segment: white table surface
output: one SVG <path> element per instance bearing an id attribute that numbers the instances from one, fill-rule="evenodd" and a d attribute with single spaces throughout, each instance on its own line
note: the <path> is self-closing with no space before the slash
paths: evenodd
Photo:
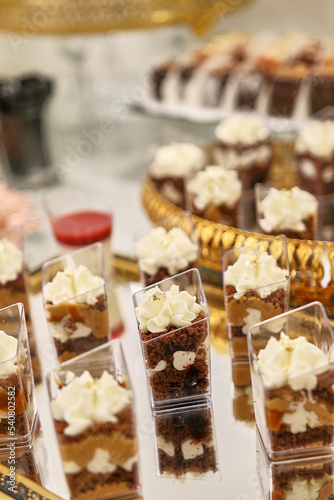
<path id="1" fill-rule="evenodd" d="M 185 499 L 200 500 L 206 498 L 212 500 L 258 500 L 257 479 L 255 460 L 255 429 L 233 420 L 230 392 L 231 379 L 230 370 L 230 360 L 227 355 L 219 354 L 212 348 L 213 407 L 218 451 L 218 460 L 221 480 L 188 480 L 182 483 L 176 483 L 169 479 L 156 476 L 156 465 L 152 421 L 150 410 L 143 363 L 132 302 L 132 290 L 138 288 L 138 284 L 120 285 L 118 292 L 119 303 L 126 330 L 121 338 L 135 394 L 139 443 L 143 495 L 145 500 Z M 38 405 L 46 446 L 47 458 L 45 487 L 67 500 L 69 498 L 62 470 L 45 388 L 40 386 L 37 392 Z M 44 374 L 55 365 L 42 305 L 42 295 L 32 296 L 32 313 L 38 349 Z"/>

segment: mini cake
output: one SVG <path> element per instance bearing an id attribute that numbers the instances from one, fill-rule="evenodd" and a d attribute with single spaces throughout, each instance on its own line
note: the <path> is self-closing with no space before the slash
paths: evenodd
<path id="1" fill-rule="evenodd" d="M 136 245 L 136 250 L 139 266 L 142 276 L 142 280 L 145 286 L 153 284 L 186 270 L 196 267 L 196 263 L 198 256 L 198 243 L 194 242 L 184 230 L 178 227 L 174 227 L 168 231 L 164 227 L 160 227 L 153 228 L 150 232 L 139 239 Z"/>
<path id="2" fill-rule="evenodd" d="M 215 129 L 216 145 L 214 152 L 215 161 L 220 165 L 226 168 L 237 171 L 244 190 L 251 188 L 258 182 L 263 182 L 266 178 L 272 157 L 272 147 L 270 137 L 270 131 L 262 123 L 259 119 L 249 115 L 236 114 L 231 116 L 220 123 Z"/>
<path id="3" fill-rule="evenodd" d="M 195 478 L 200 477 L 210 472 L 214 474 L 217 470 L 216 457 L 214 445 L 214 437 L 212 417 L 210 409 L 190 409 L 178 413 L 177 412 L 154 417 L 156 437 L 156 444 L 158 452 L 158 459 L 159 475 L 180 479 L 191 477 Z"/>
<path id="4" fill-rule="evenodd" d="M 99 276 L 92 275 L 85 266 L 81 265 L 74 269 L 67 268 L 57 273 L 53 280 L 43 286 L 44 306 L 50 332 L 55 344 L 57 354 L 59 361 L 64 361 L 109 341 L 109 323 L 104 279 Z"/>
<path id="5" fill-rule="evenodd" d="M 206 156 L 203 149 L 195 144 L 187 143 L 177 143 L 175 142 L 157 149 L 153 160 L 149 166 L 148 171 L 150 177 L 161 194 L 171 201 L 184 208 L 185 204 L 185 180 L 188 175 L 199 170 L 204 167 L 206 160 Z"/>
<path id="6" fill-rule="evenodd" d="M 274 257 L 266 252 L 261 253 L 253 252 L 241 252 L 237 260 L 234 264 L 227 267 L 223 274 L 225 305 L 229 341 L 231 353 L 237 358 L 248 358 L 247 331 L 252 325 L 281 314 L 287 310 L 289 293 L 289 274 L 287 270 L 279 267 Z M 281 330 L 281 325 L 278 321 L 277 332 Z"/>
<path id="7" fill-rule="evenodd" d="M 263 233 L 272 235 L 285 234 L 288 238 L 315 239 L 317 226 L 318 212 L 318 201 L 311 193 L 301 190 L 296 186 L 289 190 L 272 188 L 265 190 L 261 196 L 262 187 L 260 184 L 257 193 L 259 196 L 257 207 L 258 219 L 258 223 Z"/>
<path id="8" fill-rule="evenodd" d="M 199 172 L 187 183 L 186 187 L 189 209 L 193 214 L 211 221 L 237 227 L 239 220 L 239 211 L 241 196 L 242 186 L 236 171 L 217 166 L 209 166 Z"/>
<path id="9" fill-rule="evenodd" d="M 0 419 L 0 439 L 15 437 L 23 437 L 28 434 L 33 418 L 34 413 L 33 394 L 33 385 L 32 374 L 28 374 L 29 350 L 21 343 L 19 352 L 18 339 L 0 330 L 0 394 L 1 398 Z"/>
<path id="10" fill-rule="evenodd" d="M 326 113 L 325 107 L 332 110 L 334 99 L 334 45 L 332 41 L 331 42 L 323 43 L 319 52 L 316 63 L 312 69 L 311 76 L 309 93 L 310 105 L 310 110 L 311 114 L 320 113 L 323 109 Z"/>
<path id="11" fill-rule="evenodd" d="M 298 134 L 295 145 L 295 155 L 300 187 L 317 196 L 334 193 L 334 124 L 331 120 L 322 122 L 313 120 Z"/>
<path id="12" fill-rule="evenodd" d="M 298 337 L 291 339 L 281 331 L 279 340 L 274 337 L 270 338 L 265 348 L 260 350 L 257 356 L 258 369 L 264 388 L 264 400 L 255 395 L 259 405 L 263 404 L 265 412 L 265 423 L 269 437 L 271 451 L 276 452 L 296 450 L 310 452 L 312 448 L 327 447 L 333 444 L 334 436 L 334 365 L 329 363 L 329 357 L 315 345 L 307 341 L 305 337 Z M 259 431 L 266 432 L 263 428 Z M 254 392 L 258 389 L 254 386 Z"/>
<path id="13" fill-rule="evenodd" d="M 138 485 L 137 456 L 137 442 L 134 432 L 132 408 L 132 395 L 131 391 L 119 384 L 111 373 L 104 371 L 100 377 L 95 378 L 87 370 L 78 377 L 71 372 L 67 372 L 68 384 L 60 386 L 57 397 L 51 401 L 51 406 L 60 453 L 66 478 L 73 500 L 103 499 L 121 496 L 135 491 Z"/>
<path id="14" fill-rule="evenodd" d="M 183 398 L 206 395 L 209 389 L 208 342 L 209 342 L 208 313 L 205 305 L 196 302 L 196 297 L 191 295 L 185 290 L 181 291 L 177 285 L 172 285 L 169 291 L 163 291 L 157 286 L 151 288 L 144 292 L 141 304 L 135 309 L 143 353 L 145 359 L 153 403 Z"/>
<path id="15" fill-rule="evenodd" d="M 257 467 L 260 489 L 263 500 L 332 500 L 334 492 L 334 459 L 333 455 L 328 455 L 290 460 L 279 462 L 269 461 L 262 444 L 261 439 L 257 432 L 256 447 Z"/>

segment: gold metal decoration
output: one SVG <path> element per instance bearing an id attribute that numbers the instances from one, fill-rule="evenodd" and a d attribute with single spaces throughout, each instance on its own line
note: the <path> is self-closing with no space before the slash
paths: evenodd
<path id="1" fill-rule="evenodd" d="M 204 34 L 218 17 L 241 6 L 247 0 L 90 0 L 0 0 L 0 30 L 10 31 L 31 36 L 35 34 L 66 34 L 106 32 L 110 30 L 119 30 L 145 28 L 178 23 L 187 23 L 199 34 Z"/>
<path id="2" fill-rule="evenodd" d="M 334 242 L 328 242 L 308 240 L 288 239 L 288 251 L 291 274 L 291 306 L 296 307 L 317 300 L 322 302 L 330 318 L 334 320 Z M 221 257 L 222 251 L 230 248 L 252 243 L 268 237 L 263 234 L 255 233 L 215 223 L 193 216 L 197 236 L 199 240 L 201 249 L 201 258 L 200 262 L 203 280 L 210 285 L 210 292 L 207 297 L 210 307 L 212 305 L 215 315 L 219 314 L 219 319 L 215 318 L 216 326 L 212 336 L 213 344 L 221 350 L 225 350 L 227 342 L 225 324 L 225 317 L 223 295 L 221 287 L 222 271 Z M 162 196 L 148 178 L 143 184 L 142 195 L 143 205 L 150 219 L 154 222 L 171 215 L 181 214 L 182 210 Z"/>

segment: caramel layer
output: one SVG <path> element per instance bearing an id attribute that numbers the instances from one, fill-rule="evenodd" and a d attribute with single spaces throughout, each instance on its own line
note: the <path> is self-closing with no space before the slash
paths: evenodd
<path id="1" fill-rule="evenodd" d="M 283 312 L 280 306 L 276 304 L 275 305 L 268 301 L 261 300 L 260 298 L 252 296 L 247 298 L 245 295 L 237 299 L 232 299 L 226 306 L 226 310 L 229 324 L 230 323 L 237 326 L 242 326 L 244 322 L 244 318 L 248 315 L 247 308 L 251 308 L 256 309 L 261 311 L 261 322 L 271 318 Z"/>

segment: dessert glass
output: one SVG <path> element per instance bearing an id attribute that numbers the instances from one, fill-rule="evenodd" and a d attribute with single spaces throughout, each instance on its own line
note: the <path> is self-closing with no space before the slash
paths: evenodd
<path id="1" fill-rule="evenodd" d="M 317 238 L 319 204 L 318 201 L 312 194 L 295 187 L 290 190 L 280 190 L 258 183 L 255 187 L 257 222 L 259 231 L 272 235 L 285 234 L 288 238 L 312 240 Z"/>
<path id="2" fill-rule="evenodd" d="M 153 416 L 155 431 L 155 446 L 157 465 L 157 475 L 181 481 L 187 479 L 219 479 L 215 433 L 212 409 L 210 405 L 197 405 L 164 410 Z"/>
<path id="3" fill-rule="evenodd" d="M 157 411 L 167 406 L 180 405 L 186 402 L 206 401 L 211 392 L 210 369 L 210 344 L 209 315 L 208 308 L 200 276 L 197 269 L 192 269 L 138 291 L 133 296 L 143 357 L 144 357 L 151 407 Z M 156 334 L 140 326 L 140 310 L 148 308 L 148 295 L 161 297 L 167 293 L 171 294 L 176 291 L 176 303 L 184 304 L 178 295 L 178 291 L 183 294 L 188 292 L 191 296 L 191 301 L 196 301 L 199 312 L 195 313 L 192 321 L 185 316 L 183 322 L 184 326 L 178 327 L 171 324 L 163 325 Z M 154 308 L 159 307 L 158 300 L 153 298 Z M 153 316 L 160 313 L 155 309 Z"/>
<path id="4" fill-rule="evenodd" d="M 89 498 L 100 499 L 111 498 L 120 498 L 129 499 L 140 498 L 140 492 L 138 466 L 138 450 L 133 395 L 121 344 L 117 339 L 62 364 L 48 373 L 46 379 L 52 414 L 63 468 L 72 500 L 79 500 Z"/>
<path id="5" fill-rule="evenodd" d="M 322 304 L 314 302 L 258 324 L 250 328 L 248 335 L 256 423 L 265 449 L 270 458 L 282 460 L 290 457 L 330 453 L 333 451 L 334 439 L 333 417 L 334 413 L 334 335 Z M 282 325 L 277 329 L 278 321 Z"/>
<path id="6" fill-rule="evenodd" d="M 43 199 L 45 208 L 52 228 L 53 234 L 57 241 L 61 253 L 65 254 L 88 245 L 99 242 L 103 245 L 107 293 L 108 299 L 109 318 L 113 338 L 123 334 L 124 326 L 120 313 L 115 290 L 115 280 L 113 275 L 111 241 L 113 226 L 113 215 L 107 200 L 76 188 L 68 187 L 61 187 L 46 192 Z"/>
<path id="7" fill-rule="evenodd" d="M 4 308 L 19 302 L 23 304 L 29 341 L 30 353 L 32 361 L 34 375 L 36 384 L 41 381 L 41 370 L 37 352 L 30 311 L 30 306 L 24 259 L 24 236 L 22 226 L 12 226 L 7 228 L 0 230 L 0 260 L 2 264 L 0 268 L 0 308 Z"/>
<path id="8" fill-rule="evenodd" d="M 142 285 L 146 287 L 162 280 L 190 269 L 198 267 L 199 251 L 199 245 L 194 226 L 190 212 L 184 212 L 175 216 L 172 215 L 157 221 L 156 227 L 147 233 L 138 236 L 136 243 L 136 250 Z"/>
<path id="9" fill-rule="evenodd" d="M 247 331 L 252 325 L 283 313 L 288 310 L 290 281 L 288 256 L 286 240 L 285 236 L 278 236 L 259 241 L 255 243 L 228 250 L 223 253 L 223 280 L 226 317 L 229 344 L 231 355 L 236 359 L 248 360 Z M 272 282 L 267 275 L 266 282 L 262 285 L 253 287 L 256 282 L 254 277 L 247 277 L 246 272 L 242 271 L 239 277 L 245 280 L 242 292 L 237 290 L 238 284 L 232 285 L 227 282 L 226 272 L 230 266 L 238 265 L 241 259 L 246 259 L 247 267 L 250 267 L 250 262 L 255 261 L 255 267 L 260 266 L 266 267 L 268 262 L 260 262 L 265 258 L 269 260 L 270 255 L 270 260 L 274 260 L 280 271 L 278 280 L 276 270 Z M 258 267 L 259 273 L 262 267 Z"/>
<path id="10" fill-rule="evenodd" d="M 59 362 L 63 362 L 109 341 L 110 335 L 105 278 L 103 252 L 101 243 L 96 243 L 82 249 L 74 251 L 56 259 L 46 262 L 42 268 L 42 284 L 44 308 L 49 331 L 54 344 L 56 356 Z M 63 282 L 59 283 L 59 289 L 54 297 L 49 297 L 47 291 L 53 281 L 62 277 Z M 76 289 L 83 290 L 72 297 L 73 283 L 70 288 L 64 281 L 70 274 L 74 276 L 72 283 L 77 282 Z M 85 278 L 79 278 L 82 268 L 93 276 L 89 283 L 84 283 Z M 98 285 L 94 284 L 98 279 Z"/>
<path id="11" fill-rule="evenodd" d="M 33 430 L 37 413 L 32 366 L 23 304 L 19 303 L 0 310 L 1 350 L 0 375 L 1 411 L 0 432 L 0 448 L 6 448 L 14 439 L 17 446 L 29 444 L 32 439 Z"/>
<path id="12" fill-rule="evenodd" d="M 299 499 L 305 498 L 309 499 L 313 498 L 318 499 L 329 500 L 333 494 L 334 488 L 334 458 L 332 454 L 321 456 L 295 458 L 294 460 L 271 461 L 266 454 L 259 434 L 257 431 L 256 440 L 256 458 L 261 500 L 288 500 L 292 498 Z"/>

